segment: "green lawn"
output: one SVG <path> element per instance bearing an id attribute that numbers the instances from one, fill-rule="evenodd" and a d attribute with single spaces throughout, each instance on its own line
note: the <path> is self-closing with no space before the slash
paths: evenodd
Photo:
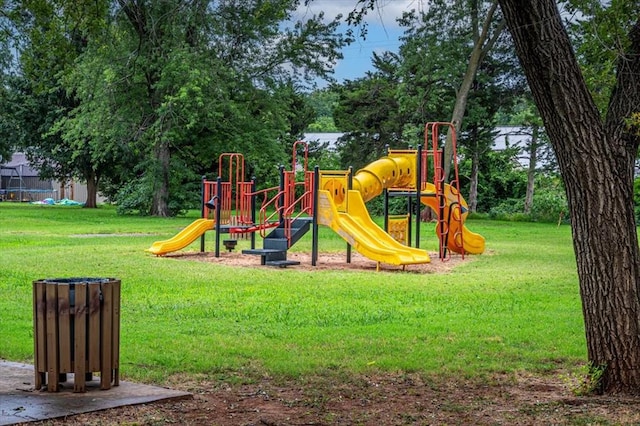
<path id="1" fill-rule="evenodd" d="M 0 359 L 30 362 L 33 356 L 32 280 L 78 276 L 115 277 L 122 280 L 121 373 L 126 379 L 159 383 L 169 374 L 184 372 L 245 379 L 260 374 L 288 376 L 331 373 L 347 374 L 374 371 L 406 371 L 471 377 L 502 372 L 571 369 L 585 362 L 586 350 L 576 271 L 569 227 L 541 224 L 482 221 L 469 221 L 469 228 L 487 238 L 487 254 L 477 256 L 446 274 L 422 274 L 395 272 L 339 271 L 232 267 L 194 261 L 155 257 L 143 251 L 155 241 L 168 238 L 199 216 L 195 211 L 185 218 L 166 219 L 117 216 L 111 207 L 90 210 L 75 207 L 24 205 L 0 202 Z M 320 250 L 344 251 L 344 243 L 327 228 L 321 228 Z M 424 249 L 437 249 L 432 224 L 424 225 L 421 237 Z M 310 250 L 309 238 L 296 246 L 296 250 Z M 212 251 L 213 232 L 206 246 Z M 197 242 L 187 250 L 198 251 Z"/>

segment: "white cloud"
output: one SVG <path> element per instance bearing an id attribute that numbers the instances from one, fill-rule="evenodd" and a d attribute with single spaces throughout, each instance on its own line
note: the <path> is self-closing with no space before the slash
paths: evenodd
<path id="1" fill-rule="evenodd" d="M 428 4 L 428 0 L 376 0 L 377 7 L 373 10 L 367 13 L 366 20 L 369 25 L 376 24 L 391 28 L 397 27 L 396 19 L 401 16 L 403 12 L 407 12 L 413 9 L 418 10 L 424 10 Z M 308 6 L 301 4 L 294 17 L 296 19 L 303 19 L 323 11 L 328 19 L 332 19 L 340 13 L 345 18 L 358 4 L 357 0 L 312 0 Z"/>
<path id="2" fill-rule="evenodd" d="M 429 5 L 429 0 L 376 0 L 376 6 L 375 10 L 369 10 L 365 18 L 368 25 L 366 37 L 357 36 L 351 45 L 341 48 L 345 59 L 337 61 L 335 68 L 335 76 L 338 81 L 351 80 L 364 76 L 366 72 L 372 69 L 371 60 L 373 52 L 382 53 L 386 51 L 397 51 L 400 45 L 399 37 L 405 29 L 400 28 L 396 21 L 404 13 L 412 10 L 425 11 Z M 358 4 L 358 0 L 312 0 L 308 6 L 304 6 L 304 0 L 300 0 L 302 4 L 292 17 L 292 21 L 309 19 L 323 11 L 327 20 L 332 20 L 340 13 L 343 17 L 343 23 L 345 18 Z M 346 23 L 340 27 L 343 32 L 346 28 Z M 359 35 L 357 27 L 354 32 Z"/>

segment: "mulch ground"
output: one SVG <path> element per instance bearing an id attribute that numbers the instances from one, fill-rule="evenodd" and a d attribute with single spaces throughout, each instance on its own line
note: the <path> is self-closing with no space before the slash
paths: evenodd
<path id="1" fill-rule="evenodd" d="M 288 266 L 289 269 L 310 271 L 317 270 L 343 270 L 366 271 L 376 271 L 378 267 L 377 262 L 368 259 L 353 250 L 351 257 L 351 262 L 347 263 L 346 249 L 344 253 L 332 253 L 320 252 L 315 266 L 312 266 L 310 253 L 291 252 L 287 253 L 287 259 L 300 262 L 300 265 Z M 461 255 L 456 254 L 446 257 L 444 261 L 440 260 L 437 253 L 428 253 L 431 259 L 430 263 L 401 266 L 380 263 L 379 270 L 385 272 L 397 272 L 426 274 L 435 273 L 447 273 L 457 266 L 464 262 L 471 262 L 479 257 L 466 255 L 463 260 Z M 209 252 L 202 253 L 196 252 L 181 252 L 164 256 L 172 259 L 209 262 L 231 266 L 265 268 L 260 263 L 260 256 L 244 255 L 237 251 L 232 252 L 221 252 L 219 257 L 215 257 L 215 253 Z"/>

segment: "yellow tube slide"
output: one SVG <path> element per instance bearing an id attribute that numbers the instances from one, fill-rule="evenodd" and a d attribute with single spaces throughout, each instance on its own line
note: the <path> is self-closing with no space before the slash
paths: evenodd
<path id="1" fill-rule="evenodd" d="M 214 229 L 214 221 L 207 219 L 197 219 L 185 228 L 175 236 L 170 239 L 156 242 L 152 244 L 152 245 L 147 251 L 156 255 L 162 255 L 182 249 L 190 244 L 207 231 Z"/>
<path id="2" fill-rule="evenodd" d="M 391 157 L 389 156 L 383 157 L 371 163 L 362 169 L 358 170 L 353 179 L 353 189 L 360 192 L 365 203 L 374 198 L 382 193 L 383 189 L 392 187 L 397 188 L 415 188 L 415 170 L 416 154 L 398 154 Z"/>

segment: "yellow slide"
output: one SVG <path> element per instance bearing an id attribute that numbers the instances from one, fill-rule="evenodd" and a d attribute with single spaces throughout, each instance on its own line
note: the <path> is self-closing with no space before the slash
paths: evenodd
<path id="1" fill-rule="evenodd" d="M 360 192 L 355 190 L 350 190 L 346 192 L 348 208 L 346 212 L 339 212 L 331 193 L 327 190 L 320 190 L 318 196 L 318 220 L 319 224 L 328 226 L 364 256 L 378 262 L 394 265 L 403 265 L 429 263 L 430 259 L 426 251 L 405 246 L 398 242 L 371 220 Z"/>
<path id="2" fill-rule="evenodd" d="M 468 210 L 467 202 L 460 196 L 461 207 L 457 205 L 458 199 L 454 188 L 447 184 L 444 185 L 445 203 L 443 210 L 445 218 L 451 215 L 452 220 L 449 221 L 449 230 L 447 242 L 447 248 L 452 251 L 462 254 L 480 254 L 484 252 L 485 248 L 485 239 L 480 235 L 469 230 L 464 224 Z M 421 202 L 430 207 L 438 216 L 439 212 L 437 198 L 434 196 L 421 196 Z M 428 183 L 423 193 L 430 193 L 435 194 L 435 185 Z M 458 220 L 462 210 L 462 221 Z M 439 229 L 436 228 L 436 234 Z"/>
<path id="3" fill-rule="evenodd" d="M 170 239 L 153 243 L 152 245 L 147 251 L 156 255 L 162 255 L 182 249 L 190 244 L 207 231 L 214 229 L 214 221 L 207 219 L 197 219 L 181 231 L 175 236 Z"/>

